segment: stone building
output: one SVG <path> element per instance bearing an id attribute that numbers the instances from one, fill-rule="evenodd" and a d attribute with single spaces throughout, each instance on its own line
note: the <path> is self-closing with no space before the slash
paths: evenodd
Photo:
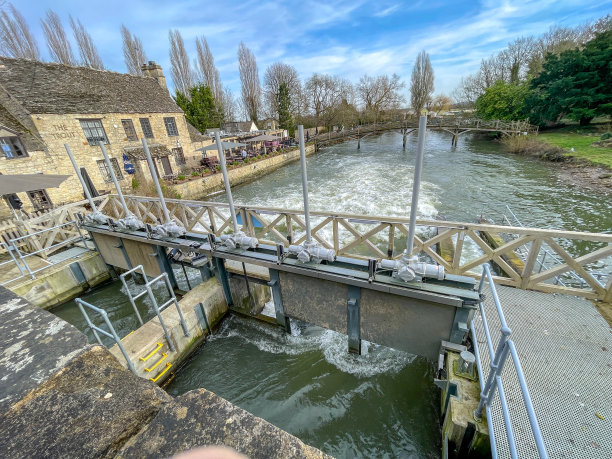
<path id="1" fill-rule="evenodd" d="M 69 146 L 81 168 L 99 193 L 112 191 L 114 187 L 97 141 L 104 143 L 122 188 L 131 189 L 134 177 L 137 181 L 150 179 L 141 142 L 142 137 L 147 139 L 159 177 L 173 177 L 186 166 L 187 159 L 195 159 L 202 154 L 195 149 L 207 143 L 205 138 L 187 123 L 184 114 L 169 95 L 161 67 L 153 62 L 143 66 L 144 77 L 86 68 L 0 57 L 0 174 L 48 173 L 72 175 L 58 188 L 23 193 L 19 195 L 26 211 L 59 205 L 83 199 L 83 192 L 63 145 Z M 10 211 L 3 200 L 0 204 L 0 215 Z"/>

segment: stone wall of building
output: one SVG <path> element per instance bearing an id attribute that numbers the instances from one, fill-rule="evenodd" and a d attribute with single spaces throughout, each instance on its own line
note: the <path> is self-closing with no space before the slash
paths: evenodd
<path id="1" fill-rule="evenodd" d="M 89 145 L 79 121 L 81 119 L 97 119 L 101 120 L 109 142 L 106 148 L 110 156 L 117 159 L 123 176 L 119 181 L 121 187 L 127 191 L 132 189 L 132 177 L 123 170 L 123 155 L 125 147 L 141 147 L 141 140 L 129 141 L 120 120 L 127 119 L 132 120 L 138 139 L 144 137 L 139 119 L 148 118 L 154 135 L 148 143 L 164 145 L 170 150 L 181 146 L 186 159 L 201 154 L 192 143 L 187 128 L 187 123 L 182 112 L 178 113 L 153 113 L 147 114 L 127 113 L 105 114 L 68 114 L 64 115 L 48 114 L 33 115 L 32 118 L 46 146 L 46 151 L 28 151 L 29 157 L 10 159 L 0 156 L 0 172 L 4 174 L 29 174 L 38 173 L 71 175 L 59 188 L 46 190 L 54 206 L 65 204 L 83 199 L 82 188 L 75 174 L 64 147 L 65 142 L 69 146 L 79 166 L 85 167 L 98 192 L 114 192 L 113 184 L 105 182 L 97 163 L 103 156 L 99 147 Z M 164 117 L 174 117 L 179 136 L 168 136 L 164 122 Z M 144 172 L 144 178 L 150 177 L 145 160 L 133 160 L 136 169 Z M 173 172 L 181 173 L 186 166 L 177 164 L 176 158 L 171 154 L 170 161 Z M 29 211 L 33 209 L 32 204 L 25 192 L 18 195 L 24 204 L 24 210 Z M 0 213 L 10 213 L 3 201 L 0 205 Z M 163 174 L 161 160 L 155 159 L 159 172 Z"/>

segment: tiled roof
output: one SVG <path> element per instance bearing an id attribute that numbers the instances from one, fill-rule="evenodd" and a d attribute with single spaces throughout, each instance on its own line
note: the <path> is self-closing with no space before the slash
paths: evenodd
<path id="1" fill-rule="evenodd" d="M 182 113 L 181 109 L 174 103 L 166 88 L 161 87 L 153 77 L 143 77 L 83 67 L 75 67 L 52 63 L 45 63 L 29 60 L 0 57 L 0 85 L 31 114 L 60 114 L 137 113 Z"/>

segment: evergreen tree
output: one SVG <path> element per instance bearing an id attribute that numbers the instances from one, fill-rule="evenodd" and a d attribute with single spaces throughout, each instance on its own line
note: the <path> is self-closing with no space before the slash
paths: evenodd
<path id="1" fill-rule="evenodd" d="M 526 118 L 525 105 L 526 98 L 528 94 L 528 87 L 524 84 L 517 84 L 507 83 L 500 79 L 492 86 L 486 89 L 484 93 L 476 101 L 475 105 L 478 117 L 484 119 L 495 119 L 512 121 L 515 120 L 521 120 Z"/>
<path id="2" fill-rule="evenodd" d="M 289 93 L 289 86 L 285 83 L 281 83 L 279 87 L 278 105 L 279 123 L 279 128 L 287 130 L 290 137 L 293 137 L 295 128 L 293 117 L 291 111 L 291 103 Z"/>
<path id="3" fill-rule="evenodd" d="M 599 34 L 592 40 L 587 43 L 583 49 L 575 49 L 566 51 L 558 55 L 549 54 L 545 60 L 541 74 L 532 80 L 530 85 L 532 92 L 527 103 L 530 113 L 530 121 L 540 124 L 557 121 L 565 116 L 586 125 L 596 116 L 612 114 L 612 30 Z"/>
<path id="4" fill-rule="evenodd" d="M 177 104 L 185 113 L 188 122 L 202 132 L 209 128 L 219 128 L 224 121 L 223 111 L 217 107 L 211 89 L 207 86 L 201 85 L 190 88 L 189 93 L 191 100 L 181 92 L 177 91 L 175 96 L 175 100 Z"/>

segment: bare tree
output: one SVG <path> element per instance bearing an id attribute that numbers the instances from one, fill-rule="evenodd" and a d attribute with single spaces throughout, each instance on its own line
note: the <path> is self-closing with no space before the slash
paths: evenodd
<path id="1" fill-rule="evenodd" d="M 348 81 L 335 76 L 323 75 L 314 73 L 305 83 L 305 91 L 308 97 L 308 102 L 314 113 L 316 124 L 322 123 L 329 128 L 333 124 L 339 113 L 338 109 L 344 100 L 346 100 L 346 95 L 352 93 L 352 85 Z"/>
<path id="2" fill-rule="evenodd" d="M 48 10 L 46 14 L 46 19 L 41 21 L 47 44 L 52 60 L 55 62 L 67 65 L 76 65 L 76 63 L 73 52 L 60 18 L 58 14 L 51 10 Z"/>
<path id="3" fill-rule="evenodd" d="M 449 97 L 441 94 L 434 97 L 431 103 L 431 110 L 438 116 L 440 112 L 444 112 L 449 110 L 452 102 Z"/>
<path id="4" fill-rule="evenodd" d="M 229 88 L 225 88 L 223 92 L 223 102 L 222 102 L 224 117 L 226 121 L 236 121 L 237 117 L 238 109 L 237 104 L 232 92 Z"/>
<path id="5" fill-rule="evenodd" d="M 200 77 L 204 85 L 208 86 L 210 88 L 217 105 L 223 105 L 223 88 L 220 79 L 219 72 L 215 65 L 213 56 L 208 45 L 206 38 L 203 36 L 196 39 L 197 60 L 199 69 Z"/>
<path id="6" fill-rule="evenodd" d="M 240 72 L 242 101 L 244 109 L 251 121 L 256 122 L 260 113 L 261 103 L 261 87 L 258 74 L 258 68 L 254 54 L 241 41 L 238 51 L 239 70 Z"/>
<path id="7" fill-rule="evenodd" d="M 169 30 L 170 52 L 171 74 L 174 84 L 176 90 L 189 98 L 189 91 L 194 85 L 194 76 L 181 34 L 178 30 Z"/>
<path id="8" fill-rule="evenodd" d="M 384 111 L 386 111 L 399 108 L 400 104 L 406 100 L 400 92 L 405 86 L 398 75 L 394 74 L 390 77 L 386 75 L 375 77 L 371 77 L 367 75 L 362 76 L 357 86 L 357 92 L 367 114 L 373 117 L 375 123 Z"/>
<path id="9" fill-rule="evenodd" d="M 81 22 L 77 18 L 76 22 L 70 15 L 70 21 L 80 54 L 82 65 L 95 69 L 104 70 L 104 65 L 90 34 L 86 30 Z"/>
<path id="10" fill-rule="evenodd" d="M 292 112 L 296 112 L 297 95 L 300 92 L 301 86 L 297 71 L 294 67 L 284 63 L 278 62 L 270 65 L 266 70 L 264 77 L 264 87 L 263 91 L 265 106 L 269 116 L 274 118 L 278 118 L 279 104 L 279 96 L 281 84 L 285 84 L 289 91 L 289 96 Z"/>
<path id="11" fill-rule="evenodd" d="M 9 3 L 8 8 L 9 11 L 3 10 L 0 14 L 0 50 L 2 54 L 9 57 L 36 60 L 40 60 L 40 54 L 38 46 L 24 18 L 21 14 L 13 5 Z"/>
<path id="12" fill-rule="evenodd" d="M 419 116 L 427 103 L 429 101 L 434 90 L 434 74 L 428 54 L 423 50 L 418 55 L 412 72 L 410 89 L 411 93 L 411 105 L 416 115 Z"/>
<path id="13" fill-rule="evenodd" d="M 141 40 L 134 35 L 132 35 L 125 25 L 121 24 L 122 45 L 125 63 L 129 73 L 135 75 L 142 75 L 142 65 L 146 64 L 147 59 Z"/>

